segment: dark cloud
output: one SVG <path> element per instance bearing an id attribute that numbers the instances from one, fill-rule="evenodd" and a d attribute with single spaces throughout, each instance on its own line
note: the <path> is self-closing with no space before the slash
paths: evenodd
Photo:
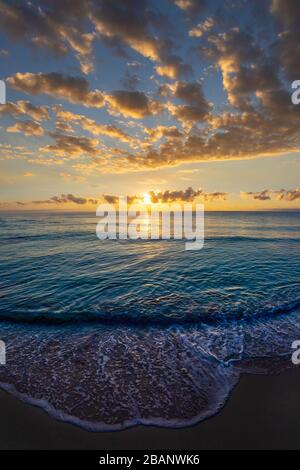
<path id="1" fill-rule="evenodd" d="M 74 77 L 65 75 L 58 73 L 17 73 L 17 74 L 7 79 L 7 83 L 12 87 L 19 91 L 33 95 L 45 94 L 55 98 L 59 98 L 77 104 L 81 104 L 87 107 L 98 108 L 103 106 L 104 102 L 103 94 L 99 90 L 91 91 L 89 89 L 89 85 L 86 79 L 81 77 Z"/>
<path id="2" fill-rule="evenodd" d="M 283 110 L 284 114 L 279 114 L 272 118 L 259 112 L 236 114 L 226 113 L 220 116 L 213 116 L 209 118 L 210 126 L 206 129 L 193 129 L 182 134 L 181 138 L 169 140 L 160 144 L 159 148 L 152 146 L 137 154 L 129 154 L 118 157 L 118 165 L 113 166 L 109 171 L 130 171 L 169 167 L 188 162 L 193 162 L 255 158 L 259 156 L 271 156 L 298 150 L 300 143 L 299 127 L 300 123 L 299 118 Z"/>
<path id="3" fill-rule="evenodd" d="M 297 200 L 300 199 L 300 188 L 289 190 L 284 189 L 278 190 L 267 189 L 260 192 L 251 192 L 241 193 L 249 197 L 251 197 L 257 200 L 263 201 L 275 199 L 282 201 L 287 201 L 292 202 Z"/>
<path id="4" fill-rule="evenodd" d="M 172 41 L 159 38 L 150 30 L 154 27 L 161 32 L 165 27 L 169 31 L 169 23 L 165 16 L 151 8 L 151 3 L 144 0 L 128 0 L 121 2 L 113 0 L 109 1 L 102 0 L 97 3 L 95 8 L 92 13 L 92 18 L 99 35 L 109 41 L 118 41 L 117 44 L 124 44 L 145 57 L 161 64 L 155 69 L 159 75 L 166 76 L 170 78 L 176 78 L 190 74 L 192 70 L 191 66 L 184 63 L 180 57 L 173 52 L 174 46 Z"/>
<path id="5" fill-rule="evenodd" d="M 141 0 L 128 0 L 124 1 L 114 0 L 53 0 L 45 0 L 26 2 L 16 5 L 8 0 L 0 0 L 1 13 L 0 22 L 0 28 L 13 39 L 17 41 L 27 42 L 33 46 L 46 49 L 58 55 L 62 55 L 72 52 L 79 61 L 82 72 L 86 74 L 93 71 L 93 42 L 100 38 L 120 56 L 129 57 L 126 48 L 130 48 L 143 56 L 161 64 L 158 73 L 173 78 L 188 75 L 191 70 L 191 66 L 184 63 L 180 57 L 174 54 L 174 44 L 172 40 L 158 37 L 153 30 L 158 31 L 162 36 L 167 32 L 174 34 L 174 30 L 171 26 L 167 16 L 159 12 L 153 5 L 151 1 Z M 185 10 L 191 12 L 200 10 L 194 0 Z"/>
<path id="6" fill-rule="evenodd" d="M 48 107 L 44 106 L 35 106 L 28 101 L 19 100 L 15 103 L 9 102 L 4 105 L 0 105 L 0 115 L 6 114 L 14 117 L 18 117 L 21 115 L 27 115 L 36 121 L 41 121 L 49 119 L 49 111 Z"/>
<path id="7" fill-rule="evenodd" d="M 65 197 L 67 200 L 67 202 L 72 202 L 76 204 L 82 205 L 87 203 L 87 199 L 85 198 L 75 196 L 71 194 L 69 194 Z"/>
<path id="8" fill-rule="evenodd" d="M 300 188 L 298 188 L 294 190 L 281 190 L 276 192 L 279 200 L 291 201 L 295 201 L 299 199 L 300 199 Z"/>
<path id="9" fill-rule="evenodd" d="M 83 19 L 86 15 L 90 4 L 89 0 L 47 0 L 27 2 L 23 2 L 16 4 L 8 0 L 0 0 L 0 7 L 1 11 L 0 22 L 0 29 L 6 32 L 12 39 L 24 42 L 24 40 L 36 46 L 48 49 L 56 54 L 62 55 L 71 50 L 78 59 L 83 73 L 89 73 L 92 69 L 91 54 L 92 56 L 92 44 L 95 34 L 83 32 Z"/>
<path id="10" fill-rule="evenodd" d="M 299 78 L 300 74 L 300 65 L 299 61 L 300 49 L 300 31 L 299 27 L 300 9 L 300 3 L 296 0 L 272 0 L 272 11 L 279 24 L 278 44 L 280 59 L 287 77 L 292 81 Z"/>
<path id="11" fill-rule="evenodd" d="M 99 140 L 86 137 L 75 136 L 71 135 L 64 135 L 57 133 L 50 133 L 49 135 L 57 142 L 53 145 L 44 146 L 40 148 L 40 151 L 54 154 L 55 156 L 68 157 L 77 157 L 83 155 L 96 156 L 99 152 L 98 146 Z"/>
<path id="12" fill-rule="evenodd" d="M 12 133 L 21 133 L 25 135 L 26 136 L 36 136 L 36 137 L 45 135 L 44 134 L 44 130 L 40 125 L 38 122 L 32 121 L 19 121 L 14 124 L 14 125 L 7 128 L 7 132 Z"/>
<path id="13" fill-rule="evenodd" d="M 110 204 L 114 204 L 118 203 L 119 199 L 119 196 L 109 195 L 103 195 L 103 197 L 106 202 Z"/>
<path id="14" fill-rule="evenodd" d="M 161 65 L 157 65 L 155 69 L 158 75 L 167 77 L 171 79 L 176 79 L 181 77 L 185 78 L 193 75 L 193 70 L 192 66 L 183 62 L 181 58 L 176 55 L 169 55 L 164 58 Z"/>
<path id="15" fill-rule="evenodd" d="M 98 199 L 89 198 L 76 196 L 72 194 L 63 194 L 60 196 L 54 196 L 49 199 L 43 200 L 38 200 L 32 201 L 32 204 L 42 204 L 40 205 L 47 204 L 62 204 L 73 203 L 79 205 L 84 205 L 88 203 L 94 204 L 98 204 Z"/>
<path id="16" fill-rule="evenodd" d="M 144 0 L 137 2 L 133 0 L 127 0 L 123 2 L 113 1 L 100 1 L 97 4 L 96 8 L 93 12 L 93 20 L 95 23 L 97 31 L 101 36 L 109 38 L 116 38 L 145 56 L 155 60 L 159 58 L 161 44 L 158 39 L 154 38 L 148 31 L 149 21 L 146 10 L 147 2 Z"/>
<path id="17" fill-rule="evenodd" d="M 106 100 L 109 104 L 112 110 L 122 114 L 126 116 L 138 119 L 142 118 L 156 114 L 162 110 L 161 105 L 156 101 L 149 99 L 145 93 L 137 91 L 130 91 L 118 90 L 109 95 L 106 95 Z"/>
<path id="18" fill-rule="evenodd" d="M 105 171 L 118 172 L 135 171 L 174 166 L 189 162 L 255 158 L 261 156 L 271 156 L 300 150 L 300 108 L 291 104 L 291 91 L 286 79 L 299 79 L 299 3 L 294 0 L 272 0 L 263 7 L 244 5 L 250 2 L 216 2 L 217 7 L 194 22 L 186 21 L 179 23 L 186 26 L 185 39 L 197 45 L 197 56 L 191 56 L 184 41 L 185 58 L 181 58 L 179 36 L 175 25 L 171 35 L 169 20 L 189 14 L 191 20 L 205 6 L 205 2 L 190 0 L 172 0 L 167 5 L 173 9 L 169 19 L 162 13 L 165 9 L 150 1 L 45 0 L 19 3 L 6 0 L 0 0 L 1 11 L 0 28 L 16 40 L 50 49 L 59 54 L 70 53 L 77 55 L 83 66 L 85 57 L 91 58 L 91 45 L 94 40 L 101 40 L 120 48 L 127 55 L 133 51 L 154 62 L 149 78 L 142 91 L 137 91 L 138 76 L 128 71 L 123 82 L 126 90 L 91 90 L 88 82 L 85 78 L 54 73 L 18 73 L 8 78 L 7 83 L 18 91 L 35 96 L 45 94 L 55 99 L 83 105 L 88 108 L 105 108 L 110 113 L 108 123 L 100 124 L 89 117 L 72 113 L 57 113 L 56 132 L 49 135 L 55 140 L 55 144 L 41 147 L 42 152 L 52 152 L 57 162 L 66 157 L 87 156 L 93 161 L 81 162 L 82 165 L 96 164 Z M 30 117 L 33 121 L 17 122 L 8 129 L 28 135 L 43 135 L 40 122 L 49 118 L 49 110 L 44 106 L 34 106 L 26 100 L 1 106 L 0 113 L 17 118 Z M 179 75 L 186 77 L 192 72 L 191 65 L 186 63 L 186 57 L 199 60 L 199 66 L 208 65 L 198 83 L 191 78 L 178 79 Z M 220 86 L 225 90 L 225 99 L 219 89 L 215 99 L 222 98 L 213 109 L 208 97 L 212 96 L 209 83 L 210 72 L 217 81 L 221 73 Z M 254 16 L 245 17 L 254 9 L 261 18 L 260 27 L 265 20 L 265 36 L 258 34 L 256 24 L 248 28 Z M 116 145 L 102 143 L 99 157 L 99 134 L 116 139 Z M 113 120 L 120 115 L 137 120 L 156 116 L 143 123 L 126 119 L 113 125 Z M 94 138 L 75 136 L 75 130 L 90 133 Z M 154 87 L 160 87 L 160 97 L 154 94 Z M 142 66 L 150 68 L 151 62 L 144 60 Z M 244 13 L 245 21 L 240 20 L 239 14 Z M 222 22 L 222 12 L 226 18 Z"/>
<path id="19" fill-rule="evenodd" d="M 83 105 L 90 108 L 99 108 L 106 104 L 111 111 L 120 113 L 126 116 L 132 117 L 137 119 L 156 114 L 162 110 L 161 104 L 157 101 L 149 99 L 145 93 L 136 91 L 117 90 L 108 95 L 98 90 L 90 91 L 87 80 L 84 78 L 68 76 L 56 73 L 45 74 L 41 73 L 34 74 L 30 73 L 17 73 L 16 75 L 7 79 L 7 83 L 18 91 L 33 95 L 45 94 L 56 98 L 60 98 L 71 103 Z"/>
<path id="20" fill-rule="evenodd" d="M 179 99 L 192 106 L 197 106 L 202 108 L 208 105 L 204 97 L 202 86 L 196 82 L 192 82 L 188 83 L 186 82 L 178 81 L 171 87 L 174 91 L 174 96 Z"/>
<path id="21" fill-rule="evenodd" d="M 220 68 L 223 76 L 223 85 L 228 95 L 229 102 L 233 105 L 243 110 L 249 109 L 251 102 L 249 95 L 260 89 L 268 88 L 278 84 L 276 75 L 270 66 L 267 65 L 267 59 L 251 34 L 241 31 L 236 27 L 225 33 L 220 33 L 216 35 L 211 35 L 207 37 L 207 45 L 199 47 L 200 58 L 207 58 Z"/>
<path id="22" fill-rule="evenodd" d="M 267 189 L 260 192 L 250 192 L 244 193 L 248 196 L 254 197 L 252 198 L 256 200 L 266 201 L 264 200 L 269 200 L 271 199 L 270 190 Z"/>
<path id="23" fill-rule="evenodd" d="M 169 107 L 169 111 L 180 121 L 184 123 L 192 122 L 196 122 L 205 120 L 208 114 L 208 107 L 206 103 L 205 102 L 203 107 L 195 106 L 182 105 L 174 106 Z"/>
<path id="24" fill-rule="evenodd" d="M 225 200 L 228 194 L 229 193 L 219 192 L 209 193 L 205 192 L 201 189 L 195 190 L 191 187 L 189 187 L 185 190 L 181 190 L 173 191 L 167 190 L 163 192 L 154 192 L 152 190 L 149 194 L 151 195 L 151 199 L 153 203 L 167 203 L 179 201 L 186 202 L 193 202 L 197 198 L 207 201 L 212 201 L 218 199 Z"/>
<path id="25" fill-rule="evenodd" d="M 182 105 L 175 105 L 172 103 L 168 105 L 168 110 L 179 120 L 183 122 L 195 121 L 202 121 L 208 118 L 211 107 L 204 95 L 201 84 L 197 82 L 188 82 L 178 81 L 173 84 L 162 87 L 161 92 L 167 96 L 178 99 L 186 104 Z"/>
<path id="26" fill-rule="evenodd" d="M 151 197 L 151 201 L 154 203 L 167 203 L 179 201 L 189 202 L 193 202 L 196 197 L 202 195 L 203 191 L 200 189 L 195 191 L 191 186 L 185 190 L 181 190 L 173 191 L 167 190 L 163 192 L 159 192 L 155 193 L 156 192 L 150 191 L 149 193 Z"/>
<path id="27" fill-rule="evenodd" d="M 104 195 L 102 196 L 105 202 L 115 205 L 116 204 L 119 202 L 119 196 L 109 195 Z M 127 196 L 127 202 L 128 204 L 132 204 L 136 202 L 141 202 L 143 198 L 140 196 L 134 195 L 132 196 Z"/>

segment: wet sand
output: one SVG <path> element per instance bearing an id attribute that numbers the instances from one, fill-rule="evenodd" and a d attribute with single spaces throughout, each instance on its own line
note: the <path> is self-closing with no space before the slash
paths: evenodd
<path id="1" fill-rule="evenodd" d="M 296 367 L 277 376 L 244 375 L 232 393 L 226 405 L 219 414 L 193 427 L 182 429 L 166 429 L 139 426 L 121 432 L 99 433 L 91 433 L 69 424 L 59 422 L 48 416 L 43 410 L 21 402 L 5 392 L 0 391 L 0 449 L 96 449 L 101 450 L 150 449 L 163 450 L 174 449 L 192 450 L 243 449 L 300 449 L 300 367 Z"/>

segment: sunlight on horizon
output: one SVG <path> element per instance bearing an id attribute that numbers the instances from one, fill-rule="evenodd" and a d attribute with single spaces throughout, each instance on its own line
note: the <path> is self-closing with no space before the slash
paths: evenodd
<path id="1" fill-rule="evenodd" d="M 149 193 L 145 193 L 143 197 L 143 203 L 146 204 L 150 204 L 152 203 L 151 196 Z"/>

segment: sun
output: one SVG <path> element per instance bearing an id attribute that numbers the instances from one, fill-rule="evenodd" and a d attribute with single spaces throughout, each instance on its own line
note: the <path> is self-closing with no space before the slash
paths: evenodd
<path id="1" fill-rule="evenodd" d="M 143 199 L 143 203 L 146 204 L 151 204 L 151 198 L 150 194 L 146 193 L 145 192 Z"/>

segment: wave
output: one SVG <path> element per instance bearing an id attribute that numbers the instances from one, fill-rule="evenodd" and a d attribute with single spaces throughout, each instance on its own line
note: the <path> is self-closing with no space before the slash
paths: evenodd
<path id="1" fill-rule="evenodd" d="M 43 313 L 29 311 L 19 312 L 15 309 L 14 312 L 0 312 L 0 322 L 31 324 L 38 324 L 46 326 L 69 324 L 83 325 L 88 324 L 99 324 L 115 326 L 133 326 L 137 327 L 154 326 L 161 327 L 174 325 L 189 326 L 197 325 L 201 324 L 206 325 L 227 325 L 240 322 L 247 323 L 263 319 L 267 320 L 275 317 L 287 315 L 300 310 L 300 298 L 290 301 L 275 305 L 269 305 L 250 311 L 238 311 L 227 308 L 225 312 L 216 311 L 216 307 L 207 310 L 203 313 L 192 312 L 184 315 L 180 318 L 178 313 L 171 313 L 162 315 L 160 311 L 157 315 L 142 313 L 136 313 L 132 314 L 130 310 L 126 312 L 122 307 L 117 308 L 123 312 L 121 313 L 108 308 L 106 311 L 98 312 L 92 312 L 72 311 L 72 314 L 68 314 L 48 312 Z"/>
<path id="2" fill-rule="evenodd" d="M 97 327 L 93 325 L 45 328 L 40 325 L 4 325 L 1 329 L 2 338 L 7 344 L 8 367 L 0 368 L 0 387 L 23 401 L 42 408 L 56 419 L 74 424 L 90 431 L 115 431 L 140 424 L 176 428 L 192 425 L 217 413 L 224 405 L 242 373 L 277 373 L 291 366 L 291 342 L 300 335 L 300 316 L 290 315 L 286 318 L 279 317 L 250 324 L 236 325 L 194 326 L 189 328 L 174 325 L 167 328 L 149 328 L 142 330 L 126 327 Z"/>
<path id="3" fill-rule="evenodd" d="M 75 233 L 74 231 L 66 232 L 65 231 L 60 233 L 58 232 L 51 234 L 29 234 L 9 236 L 1 236 L 1 241 L 12 243 L 12 242 L 21 240 L 22 241 L 29 241 L 34 240 L 32 241 L 44 240 L 48 241 L 55 240 L 67 239 L 72 238 L 76 238 L 76 239 L 87 236 L 87 235 L 86 231 L 81 233 L 77 231 Z"/>
<path id="4" fill-rule="evenodd" d="M 7 242 L 11 243 L 17 241 L 36 241 L 41 240 L 52 241 L 50 240 L 76 239 L 93 237 L 96 242 L 103 243 L 106 241 L 104 240 L 101 241 L 96 238 L 94 231 L 89 232 L 85 231 L 80 232 L 81 231 L 66 231 L 53 233 L 37 234 L 11 235 L 6 236 L 1 234 L 0 238 L 2 242 Z M 205 243 L 208 242 L 221 241 L 227 243 L 234 242 L 247 242 L 262 243 L 260 242 L 269 243 L 279 242 L 300 243 L 300 237 L 291 236 L 273 237 L 270 235 L 269 237 L 255 236 L 232 236 L 221 235 L 217 236 L 205 236 Z M 121 243 L 119 244 L 133 243 L 137 244 L 144 243 L 148 243 L 155 244 L 164 242 L 168 243 L 169 242 L 181 243 L 189 240 L 183 238 L 182 240 L 174 239 L 171 235 L 170 239 L 148 239 L 126 240 L 112 239 L 108 241 L 111 243 Z"/>

